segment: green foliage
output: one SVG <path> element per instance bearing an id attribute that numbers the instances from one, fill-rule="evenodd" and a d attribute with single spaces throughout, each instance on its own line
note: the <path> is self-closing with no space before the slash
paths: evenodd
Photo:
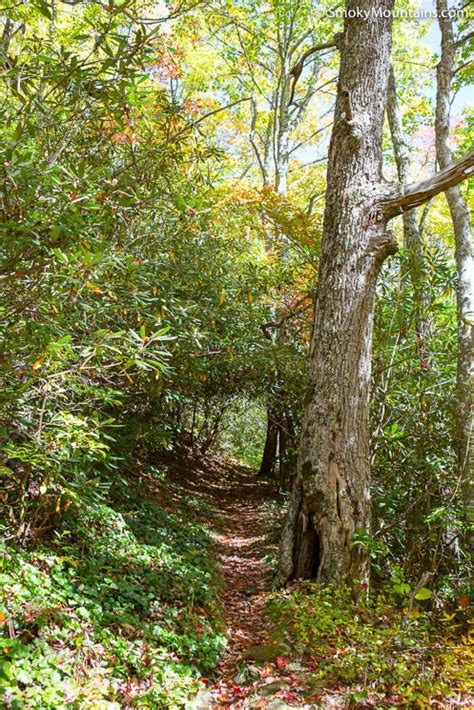
<path id="1" fill-rule="evenodd" d="M 3 188 L 0 221 L 5 305 L 0 311 L 1 347 L 0 444 L 2 451 L 0 517 L 22 543 L 58 525 L 65 511 L 85 500 L 97 500 L 106 473 L 124 466 L 134 449 L 162 449 L 191 429 L 195 412 L 202 429 L 191 433 L 212 444 L 225 409 L 240 393 L 261 393 L 275 358 L 259 326 L 267 319 L 267 301 L 276 279 L 264 262 L 259 232 L 246 235 L 254 215 L 249 208 L 236 217 L 227 193 L 219 195 L 208 185 L 208 172 L 220 153 L 211 140 L 204 148 L 185 109 L 172 103 L 160 79 L 172 47 L 140 17 L 144 9 L 136 2 L 112 9 L 79 5 L 72 14 L 62 7 L 51 17 L 44 2 L 33 9 L 13 8 L 9 17 L 11 36 L 6 38 L 7 64 L 1 78 L 1 175 Z"/>
<path id="2" fill-rule="evenodd" d="M 112 507 L 101 503 L 82 505 L 80 515 L 66 516 L 64 528 L 53 545 L 28 552 L 2 546 L 2 566 L 0 572 L 0 621 L 3 635 L 0 641 L 0 687 L 4 703 L 11 707 L 79 707 L 83 708 L 135 706 L 144 707 L 184 707 L 188 697 L 200 689 L 199 676 L 213 668 L 224 642 L 219 626 L 217 595 L 219 586 L 211 550 L 210 531 L 195 523 L 184 523 L 184 512 L 167 513 L 148 497 L 143 487 L 131 491 L 129 485 Z"/>
<path id="3" fill-rule="evenodd" d="M 375 706 L 428 706 L 431 702 L 457 696 L 461 692 L 468 692 L 470 685 L 469 669 L 470 657 L 469 639 L 447 641 L 445 637 L 448 614 L 431 615 L 416 608 L 403 610 L 393 600 L 392 591 L 370 595 L 361 590 L 364 600 L 354 601 L 353 591 L 346 588 L 321 587 L 307 584 L 289 593 L 275 595 L 269 604 L 270 615 L 275 625 L 274 637 L 293 649 L 293 658 L 302 657 L 311 673 L 309 682 L 313 693 L 328 687 L 343 689 L 348 702 L 361 703 L 367 699 Z M 416 597 L 426 599 L 428 595 L 424 593 Z"/>
<path id="4" fill-rule="evenodd" d="M 35 0 L 6 5 L 0 24 L 0 247 L 3 298 L 0 310 L 0 499 L 2 660 L 0 682 L 10 707 L 180 707 L 198 687 L 199 674 L 212 670 L 223 644 L 216 601 L 219 589 L 208 530 L 188 521 L 207 504 L 192 498 L 176 515 L 164 511 L 135 479 L 135 462 L 184 438 L 202 452 L 213 445 L 256 468 L 261 460 L 268 402 L 284 397 L 298 434 L 307 383 L 307 355 L 324 205 L 324 166 L 306 165 L 326 141 L 338 53 L 312 57 L 297 83 L 292 113 L 287 197 L 273 189 L 278 154 L 274 142 L 289 96 L 280 79 L 306 50 L 342 28 L 308 2 L 222 2 L 203 12 L 180 2 L 174 23 L 162 24 L 156 3 L 137 1 L 73 4 Z M 433 201 L 424 231 L 425 266 L 417 273 L 426 295 L 427 337 L 422 346 L 414 328 L 420 305 L 407 276 L 412 260 L 404 250 L 386 266 L 378 291 L 375 322 L 373 401 L 374 526 L 371 534 L 356 532 L 351 545 L 368 548 L 376 582 L 387 581 L 388 594 L 354 607 L 345 590 L 299 592 L 273 602 L 291 638 L 331 660 L 318 659 L 314 684 L 340 680 L 352 687 L 350 702 L 363 702 L 366 683 L 389 698 L 394 683 L 408 705 L 463 685 L 455 651 L 435 653 L 428 614 L 415 619 L 390 601 L 431 607 L 466 592 L 468 569 L 459 540 L 463 523 L 452 435 L 456 349 L 455 277 L 451 222 L 442 200 Z M 406 132 L 418 153 L 425 152 L 422 130 L 432 123 L 428 49 L 419 43 L 425 23 L 396 24 L 394 58 Z M 285 507 L 275 503 L 265 513 L 269 565 L 273 565 Z M 457 150 L 466 153 L 472 136 L 472 115 L 452 126 Z M 456 89 L 468 84 L 468 63 L 455 74 Z M 427 569 L 437 583 L 417 589 L 416 582 Z M 281 259 L 281 234 L 289 241 L 287 258 Z M 468 59 L 469 45 L 459 49 L 462 62 Z M 149 469 L 151 479 L 163 479 L 162 471 Z"/>
<path id="5" fill-rule="evenodd" d="M 402 250 L 386 269 L 380 285 L 376 308 L 374 354 L 373 442 L 375 527 L 371 554 L 379 574 L 389 577 L 395 564 L 401 564 L 409 577 L 418 577 L 427 570 L 450 577 L 455 569 L 462 587 L 464 574 L 468 574 L 465 557 L 459 546 L 454 544 L 462 526 L 453 441 L 454 389 L 456 366 L 455 276 L 453 261 L 443 247 L 430 245 L 425 248 L 424 272 L 420 274 L 427 299 L 425 317 L 428 324 L 425 338 L 422 344 L 416 330 L 417 304 L 407 276 L 411 256 Z M 456 594 L 454 587 L 450 594 Z"/>
<path id="6" fill-rule="evenodd" d="M 239 399 L 228 410 L 219 439 L 219 444 L 225 450 L 247 465 L 257 469 L 260 464 L 266 430 L 266 407 L 258 402 Z"/>

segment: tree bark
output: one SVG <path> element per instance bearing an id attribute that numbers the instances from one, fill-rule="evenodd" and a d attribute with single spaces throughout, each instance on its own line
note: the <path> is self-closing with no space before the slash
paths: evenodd
<path id="1" fill-rule="evenodd" d="M 474 256 L 471 227 L 468 208 L 459 187 L 455 186 L 449 189 L 446 195 L 452 219 L 455 239 L 455 256 L 458 274 L 457 306 L 458 328 L 457 391 L 456 421 L 455 434 L 466 519 L 468 530 L 465 537 L 466 547 L 470 554 L 474 556 L 474 447 L 473 436 L 474 369 Z M 435 131 L 437 160 L 440 168 L 446 168 L 452 164 L 453 158 L 449 142 L 450 124 L 451 87 L 455 69 L 455 54 L 457 46 L 454 37 L 452 20 L 446 14 L 447 4 L 446 0 L 437 0 L 438 19 L 441 35 L 441 56 L 437 69 L 437 90 Z"/>
<path id="2" fill-rule="evenodd" d="M 298 466 L 290 510 L 280 549 L 279 583 L 294 577 L 313 577 L 327 581 L 338 581 L 348 575 L 366 578 L 368 570 L 367 556 L 363 547 L 351 547 L 351 538 L 356 530 L 367 531 L 370 525 L 370 496 L 368 422 L 372 322 L 376 280 L 384 258 L 396 250 L 395 240 L 385 231 L 385 222 L 369 212 L 381 184 L 382 134 L 391 46 L 391 17 L 377 16 L 365 21 L 357 15 L 356 6 L 369 11 L 377 6 L 373 0 L 348 0 L 345 8 L 356 11 L 353 19 L 346 18 L 342 46 L 335 120 L 329 151 L 323 237 L 310 359 L 310 388 L 299 451 Z M 382 0 L 383 10 L 392 10 L 393 0 Z"/>
<path id="3" fill-rule="evenodd" d="M 405 188 L 384 184 L 382 176 L 382 134 L 390 61 L 393 0 L 348 0 L 341 54 L 335 121 L 329 151 L 326 198 L 322 245 L 310 356 L 310 384 L 299 450 L 297 470 L 287 521 L 282 536 L 277 582 L 281 584 L 294 577 L 305 577 L 338 583 L 345 579 L 365 581 L 368 577 L 369 561 L 367 545 L 354 544 L 354 533 L 361 532 L 361 542 L 370 529 L 371 508 L 368 417 L 373 316 L 376 281 L 384 259 L 397 249 L 395 238 L 385 227 L 390 218 L 421 203 L 456 180 L 462 180 L 469 172 L 469 161 L 430 179 Z M 365 9 L 371 15 L 368 21 L 360 17 Z"/>
<path id="4" fill-rule="evenodd" d="M 423 287 L 424 253 L 416 210 L 411 210 L 403 213 L 402 217 L 403 223 L 403 244 L 409 255 L 409 275 L 415 298 L 416 310 L 416 331 L 418 336 L 420 357 L 424 357 L 423 351 L 426 345 L 427 325 L 426 317 L 427 297 Z M 399 182 L 403 185 L 410 183 L 411 169 L 411 164 L 409 148 L 405 135 L 399 108 L 394 71 L 391 66 L 389 76 L 387 100 L 387 115 L 392 141 Z"/>
<path id="5" fill-rule="evenodd" d="M 412 526 L 416 540 L 416 522 L 428 513 L 429 496 L 427 492 L 430 488 L 431 478 L 426 475 L 425 459 L 425 436 L 427 413 L 427 399 L 426 395 L 427 365 L 429 358 L 428 336 L 429 328 L 428 316 L 429 300 L 425 284 L 425 257 L 417 210 L 413 209 L 402 213 L 403 233 L 403 245 L 408 255 L 408 262 L 401 275 L 401 285 L 403 289 L 409 284 L 414 299 L 415 315 L 414 322 L 416 351 L 418 362 L 418 430 L 416 452 L 418 469 L 425 474 L 417 477 L 419 484 L 424 487 L 423 498 L 425 505 L 414 506 L 407 523 L 408 527 Z M 409 145 L 405 135 L 398 99 L 394 67 L 390 66 L 387 99 L 387 115 L 393 147 L 397 173 L 400 184 L 405 185 L 409 183 L 411 176 L 411 162 Z M 425 554 L 429 556 L 430 552 L 427 548 Z"/>

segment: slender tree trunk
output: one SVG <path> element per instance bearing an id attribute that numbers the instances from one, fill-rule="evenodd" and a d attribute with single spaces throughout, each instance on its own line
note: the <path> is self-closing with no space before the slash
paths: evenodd
<path id="1" fill-rule="evenodd" d="M 278 438 L 278 427 L 275 418 L 275 412 L 269 407 L 267 410 L 267 424 L 266 435 L 262 458 L 259 470 L 258 475 L 269 478 L 273 473 L 276 459 Z"/>
<path id="2" fill-rule="evenodd" d="M 274 115 L 271 123 L 273 130 L 272 140 L 274 165 L 274 188 L 278 195 L 286 198 L 288 176 L 290 135 L 289 98 L 291 78 L 290 71 L 290 58 L 288 52 L 288 39 L 286 35 L 279 37 L 279 49 L 281 66 L 278 81 L 278 86 L 273 95 Z M 282 411 L 285 407 L 282 391 L 278 384 L 282 376 L 281 372 L 275 371 L 275 391 L 267 409 L 267 429 L 259 475 L 269 477 L 274 473 L 278 459 L 279 477 L 281 481 L 285 464 L 285 453 L 284 416 Z M 282 230 L 275 234 L 269 240 L 270 248 L 278 247 L 280 261 L 285 262 L 288 258 L 289 240 Z M 274 338 L 275 342 L 282 343 L 285 339 L 284 326 L 277 329 Z M 278 309 L 274 307 L 274 320 L 278 322 L 280 315 Z"/>
<path id="3" fill-rule="evenodd" d="M 416 210 L 411 210 L 403 213 L 402 217 L 403 223 L 403 244 L 409 255 L 409 276 L 415 298 L 416 312 L 416 332 L 418 340 L 417 345 L 421 359 L 425 360 L 426 341 L 428 326 L 426 312 L 428 301 L 423 285 L 424 257 L 423 247 Z M 398 102 L 395 77 L 393 67 L 390 67 L 387 98 L 387 115 L 391 134 L 398 177 L 401 184 L 409 184 L 411 175 L 411 165 L 409 147 L 404 132 Z"/>
<path id="4" fill-rule="evenodd" d="M 294 56 L 304 37 L 298 37 L 295 33 L 293 10 L 290 10 L 289 17 L 278 29 L 278 71 L 276 85 L 272 93 L 271 101 L 272 111 L 268 121 L 264 151 L 261 156 L 255 141 L 255 128 L 257 119 L 256 104 L 252 102 L 253 118 L 250 138 L 262 173 L 264 185 L 270 185 L 270 175 L 272 175 L 272 184 L 278 195 L 286 198 L 290 157 L 292 150 L 292 135 L 303 120 L 316 87 L 321 65 L 319 60 L 313 58 L 306 94 L 299 99 L 297 105 L 294 99 Z M 290 467 L 294 465 L 292 458 L 287 455 L 293 446 L 294 431 L 288 438 L 287 431 L 287 421 L 292 419 L 282 386 L 278 387 L 278 382 L 283 379 L 284 372 L 275 372 L 275 391 L 268 407 L 267 431 L 260 470 L 260 474 L 267 475 L 275 470 L 278 457 L 280 488 L 283 484 L 286 490 L 288 480 L 292 479 Z M 271 248 L 278 245 L 280 258 L 283 262 L 288 258 L 289 242 L 287 235 L 281 229 L 276 235 L 272 234 L 268 241 Z M 312 48 L 310 53 L 306 52 L 300 59 L 300 74 L 306 59 L 317 50 L 335 46 L 332 42 Z M 284 326 L 276 330 L 275 342 L 285 342 Z M 278 310 L 274 308 L 274 321 L 280 320 Z M 273 163 L 273 171 L 269 168 Z"/>
<path id="5" fill-rule="evenodd" d="M 428 335 L 429 326 L 428 317 L 429 299 L 425 286 L 425 258 L 418 218 L 418 211 L 414 209 L 402 213 L 403 233 L 403 243 L 408 255 L 408 266 L 401 278 L 403 287 L 409 284 L 413 294 L 415 309 L 416 350 L 418 359 L 418 399 L 419 403 L 417 447 L 414 453 L 418 460 L 418 466 L 423 473 L 418 482 L 423 503 L 413 508 L 407 521 L 408 529 L 412 531 L 416 541 L 416 527 L 424 516 L 429 512 L 430 502 L 431 477 L 426 473 L 425 460 L 425 431 L 427 416 L 426 378 L 429 358 Z M 387 99 L 387 115 L 393 146 L 398 178 L 402 185 L 409 184 L 411 175 L 410 149 L 403 128 L 403 124 L 398 102 L 394 70 L 391 65 L 389 77 Z M 425 551 L 426 558 L 431 555 L 428 547 Z M 416 545 L 413 550 L 417 550 Z"/>
<path id="6" fill-rule="evenodd" d="M 473 418 L 474 382 L 474 255 L 471 226 L 468 209 L 459 187 L 455 186 L 446 191 L 446 195 L 453 223 L 455 242 L 455 256 L 458 274 L 457 306 L 458 326 L 457 394 L 456 420 L 455 433 L 466 518 L 469 529 L 465 538 L 467 550 L 474 556 L 474 443 Z M 437 69 L 436 134 L 436 150 L 437 160 L 440 168 L 445 168 L 453 162 L 452 154 L 449 143 L 450 120 L 451 87 L 455 69 L 455 58 L 456 46 L 453 34 L 452 20 L 447 17 L 447 0 L 437 0 L 438 20 L 441 33 L 441 57 Z"/>

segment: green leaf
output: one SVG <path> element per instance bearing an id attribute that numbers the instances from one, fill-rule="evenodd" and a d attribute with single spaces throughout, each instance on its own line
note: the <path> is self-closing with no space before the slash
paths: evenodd
<path id="1" fill-rule="evenodd" d="M 415 595 L 415 599 L 420 600 L 426 600 L 432 597 L 432 591 L 425 587 L 422 587 Z"/>
<path id="2" fill-rule="evenodd" d="M 29 685 L 32 681 L 31 677 L 24 669 L 20 668 L 16 673 L 16 680 L 21 683 L 25 685 Z"/>
<path id="3" fill-rule="evenodd" d="M 181 195 L 177 195 L 174 199 L 175 206 L 179 209 L 177 210 L 184 211 L 186 208 L 186 202 L 182 196 Z"/>
<path id="4" fill-rule="evenodd" d="M 35 5 L 39 12 L 45 17 L 50 20 L 52 20 L 52 12 L 46 0 L 36 0 L 36 1 Z"/>

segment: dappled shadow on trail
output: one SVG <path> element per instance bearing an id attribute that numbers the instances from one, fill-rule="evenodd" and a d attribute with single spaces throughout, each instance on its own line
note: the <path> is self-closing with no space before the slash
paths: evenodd
<path id="1" fill-rule="evenodd" d="M 168 469 L 165 498 L 159 502 L 165 507 L 171 503 L 182 505 L 187 499 L 195 516 L 211 526 L 221 564 L 223 583 L 223 610 L 229 647 L 224 656 L 222 663 L 227 664 L 236 659 L 236 651 L 243 652 L 247 645 L 256 645 L 265 631 L 259 612 L 264 603 L 265 593 L 271 586 L 271 571 L 263 565 L 263 559 L 267 553 L 263 532 L 263 508 L 266 502 L 275 499 L 276 495 L 270 483 L 258 478 L 253 470 L 237 463 L 208 457 L 201 462 L 192 457 L 188 450 L 183 450 L 180 455 L 163 461 Z"/>
<path id="2" fill-rule="evenodd" d="M 195 457 L 189 449 L 181 449 L 159 462 L 166 470 L 166 478 L 160 487 L 160 506 L 172 510 L 186 505 L 186 514 L 211 528 L 222 576 L 222 589 L 220 601 L 227 644 L 213 677 L 201 679 L 207 686 L 189 706 L 189 710 L 222 710 L 229 707 L 238 710 L 281 710 L 294 707 L 311 709 L 316 707 L 339 708 L 346 707 L 328 696 L 328 702 L 318 706 L 304 699 L 308 696 L 304 669 L 292 670 L 284 649 L 271 639 L 271 626 L 266 609 L 272 586 L 272 571 L 264 562 L 272 546 L 264 533 L 269 513 L 269 503 L 278 499 L 273 487 L 268 481 L 260 479 L 252 469 L 214 455 L 201 459 Z"/>

